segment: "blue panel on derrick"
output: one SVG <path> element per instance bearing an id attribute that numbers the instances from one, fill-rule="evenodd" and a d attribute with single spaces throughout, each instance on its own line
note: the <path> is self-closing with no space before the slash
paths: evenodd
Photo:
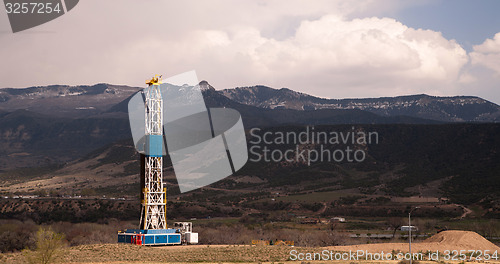
<path id="1" fill-rule="evenodd" d="M 179 234 L 172 234 L 167 236 L 168 240 L 167 243 L 170 244 L 180 244 L 181 242 L 181 235 Z"/>
<path id="2" fill-rule="evenodd" d="M 167 237 L 169 236 L 165 235 L 158 235 L 156 236 L 156 240 L 155 242 L 159 244 L 166 244 L 167 242 Z"/>
<path id="3" fill-rule="evenodd" d="M 130 243 L 130 237 L 127 236 L 123 234 L 118 234 L 118 243 Z M 128 237 L 128 242 L 127 240 Z"/>
<path id="4" fill-rule="evenodd" d="M 148 156 L 157 157 L 161 157 L 163 153 L 163 139 L 162 135 L 147 135 L 146 138 L 146 143 L 145 154 Z"/>
<path id="5" fill-rule="evenodd" d="M 175 229 L 148 230 L 134 229 L 130 229 L 123 233 L 118 233 L 118 243 L 126 243 L 140 245 L 172 245 L 181 244 L 181 233 L 172 233 Z M 129 231 L 135 231 L 135 233 L 129 233 Z M 160 231 L 151 233 L 150 231 Z"/>
<path id="6" fill-rule="evenodd" d="M 153 236 L 146 236 L 144 240 L 144 244 L 148 245 L 151 244 L 155 244 L 155 237 Z"/>

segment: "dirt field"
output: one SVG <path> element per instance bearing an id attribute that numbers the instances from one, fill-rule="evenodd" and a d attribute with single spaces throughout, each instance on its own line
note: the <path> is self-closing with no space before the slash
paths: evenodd
<path id="1" fill-rule="evenodd" d="M 438 251 L 443 252 L 446 250 L 479 250 L 483 251 L 488 250 L 491 252 L 498 251 L 500 255 L 500 248 L 475 232 L 465 231 L 454 231 L 450 230 L 439 233 L 431 237 L 420 243 L 412 243 L 412 251 L 415 252 Z M 328 249 L 336 251 L 361 250 L 366 250 L 370 252 L 389 252 L 393 250 L 398 251 L 407 252 L 409 247 L 407 243 L 381 243 L 379 244 L 369 244 L 346 246 L 328 247 Z"/>
<path id="2" fill-rule="evenodd" d="M 312 261 L 306 257 L 315 253 L 328 252 L 341 256 L 342 252 L 355 252 L 359 250 L 374 253 L 389 253 L 395 256 L 399 251 L 403 254 L 408 251 L 408 243 L 386 243 L 384 244 L 369 244 L 349 246 L 341 246 L 321 248 L 309 248 L 278 246 L 246 246 L 224 245 L 209 245 L 154 247 L 148 247 L 123 244 L 106 244 L 86 245 L 74 247 L 68 249 L 64 263 L 179 263 L 310 263 L 398 263 L 400 260 L 376 260 L 363 258 L 335 261 Z M 476 233 L 467 231 L 444 231 L 420 243 L 413 243 L 412 252 L 420 252 L 427 257 L 427 251 L 444 253 L 445 250 L 479 250 L 500 253 L 500 248 L 482 237 Z M 24 256 L 20 253 L 1 254 L 0 263 L 24 263 Z M 439 259 L 445 263 L 458 263 L 461 261 L 447 261 L 442 254 Z M 491 260 L 484 263 L 500 263 L 498 260 Z M 438 263 L 424 260 L 418 263 Z M 471 260 L 471 256 L 467 256 L 467 260 Z M 291 251 L 295 252 L 293 257 Z M 298 257 L 300 252 L 302 257 Z"/>

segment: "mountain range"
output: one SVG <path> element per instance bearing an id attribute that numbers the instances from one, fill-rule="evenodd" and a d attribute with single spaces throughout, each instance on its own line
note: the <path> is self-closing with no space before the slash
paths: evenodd
<path id="1" fill-rule="evenodd" d="M 37 87 L 31 87 L 22 89 L 8 88 L 0 89 L 0 110 L 11 112 L 20 109 L 49 116 L 57 117 L 78 118 L 88 117 L 101 114 L 114 105 L 126 99 L 132 94 L 140 90 L 142 88 L 105 84 L 98 84 L 90 86 L 78 86 L 56 85 Z"/>
<path id="2" fill-rule="evenodd" d="M 286 109 L 306 112 L 322 110 L 328 113 L 336 112 L 326 110 L 345 110 L 336 113 L 350 113 L 354 116 L 359 115 L 361 111 L 376 114 L 365 117 L 372 118 L 373 122 L 363 119 L 358 121 L 364 123 L 397 122 L 393 120 L 385 121 L 376 117 L 411 117 L 419 119 L 404 121 L 408 123 L 420 123 L 422 119 L 443 122 L 500 122 L 500 106 L 479 97 L 467 96 L 441 97 L 425 95 L 426 94 L 391 97 L 352 99 L 325 99 L 294 91 L 286 88 L 276 89 L 265 86 L 239 87 L 232 89 L 216 90 L 206 81 L 200 82 L 207 106 L 211 107 L 230 106 L 238 110 L 260 112 L 257 108 L 267 110 L 282 110 L 281 113 L 287 113 Z M 0 111 L 10 111 L 22 109 L 32 112 L 53 116 L 73 118 L 94 117 L 115 117 L 111 113 L 126 112 L 129 97 L 142 88 L 104 84 L 98 84 L 91 86 L 71 86 L 57 85 L 19 89 L 8 88 L 0 89 Z M 335 123 L 357 123 L 356 117 L 350 120 L 331 121 Z M 292 111 L 294 115 L 298 112 Z"/>
<path id="3" fill-rule="evenodd" d="M 500 121 L 500 107 L 493 103 L 478 97 L 468 96 L 441 97 L 431 96 L 425 94 L 391 97 L 355 99 L 328 99 L 315 97 L 307 94 L 296 92 L 287 88 L 275 89 L 264 86 L 254 86 L 252 87 L 242 87 L 222 90 L 221 93 L 232 100 L 243 104 L 256 106 L 261 108 L 272 109 L 319 110 L 322 109 L 340 109 L 344 110 L 353 109 L 357 109 L 366 111 L 383 116 L 408 116 L 446 122 L 496 122 Z"/>
<path id="4" fill-rule="evenodd" d="M 410 195 L 431 189 L 433 196 L 444 195 L 462 203 L 496 203 L 500 197 L 497 172 L 500 161 L 498 142 L 500 106 L 483 99 L 469 96 L 441 97 L 422 95 L 361 99 L 324 99 L 286 89 L 274 89 L 263 86 L 243 87 L 218 91 L 204 81 L 200 84 L 207 107 L 229 107 L 240 111 L 246 130 L 258 127 L 268 132 L 282 129 L 300 131 L 306 125 L 315 125 L 318 130 L 349 131 L 354 127 L 367 131 L 379 131 L 380 144 L 366 146 L 367 161 L 359 164 L 341 163 L 321 163 L 312 165 L 279 163 L 249 163 L 232 178 L 217 183 L 214 188 L 221 190 L 243 189 L 245 193 L 270 188 L 286 189 L 296 192 L 311 190 L 318 191 L 356 190 L 356 195 Z M 138 170 L 137 158 L 132 144 L 127 112 L 128 100 L 141 88 L 104 84 L 90 86 L 67 86 L 59 85 L 18 89 L 0 89 L 0 186 L 3 191 L 32 191 L 38 188 L 57 188 L 73 193 L 83 191 L 81 184 L 96 190 L 100 194 L 117 192 L 121 194 L 135 190 Z M 166 175 L 171 191 L 176 183 L 172 168 L 167 166 Z M 304 144 L 301 148 L 314 149 L 318 145 Z"/>
<path id="5" fill-rule="evenodd" d="M 122 139 L 130 138 L 128 119 L 128 99 L 142 88 L 104 84 L 97 84 L 90 86 L 75 86 L 55 85 L 20 89 L 8 88 L 0 89 L 0 171 L 12 168 L 37 166 L 70 161 L 106 144 Z M 492 102 L 476 97 L 437 97 L 422 95 L 361 99 L 324 99 L 293 91 L 285 88 L 275 89 L 264 86 L 243 87 L 216 91 L 207 81 L 201 81 L 200 85 L 207 107 L 227 107 L 236 109 L 241 113 L 245 128 L 304 125 L 375 124 L 430 124 L 472 122 L 499 122 L 500 107 Z"/>

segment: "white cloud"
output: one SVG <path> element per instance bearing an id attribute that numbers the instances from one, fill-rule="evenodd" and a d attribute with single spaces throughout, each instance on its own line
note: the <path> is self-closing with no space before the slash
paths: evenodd
<path id="1" fill-rule="evenodd" d="M 473 46 L 473 51 L 469 53 L 470 59 L 470 63 L 463 68 L 462 73 L 459 84 L 462 94 L 475 95 L 485 98 L 494 102 L 500 105 L 500 31 L 491 39 L 486 39 L 482 44 Z"/>
<path id="2" fill-rule="evenodd" d="M 197 36 L 198 45 L 205 47 L 198 55 L 202 73 L 215 77 L 215 81 L 229 87 L 238 85 L 259 83 L 279 87 L 286 87 L 326 97 L 397 95 L 394 91 L 402 93 L 419 93 L 424 92 L 436 94 L 453 93 L 453 83 L 458 81 L 460 70 L 467 62 L 468 58 L 464 49 L 454 41 L 445 39 L 440 33 L 427 30 L 416 30 L 408 27 L 393 19 L 385 18 L 371 18 L 348 20 L 336 15 L 328 15 L 312 21 L 307 20 L 302 22 L 294 35 L 284 40 L 278 40 L 263 37 L 256 28 L 238 28 L 231 32 L 206 32 Z M 218 66 L 207 69 L 208 64 Z"/>
<path id="3" fill-rule="evenodd" d="M 380 13 L 388 13 L 416 3 L 392 0 L 378 1 L 369 0 L 349 1 L 318 0 L 314 2 L 297 0 L 287 1 L 232 1 L 228 0 L 204 1 L 153 1 L 146 5 L 139 1 L 123 0 L 119 5 L 112 1 L 83 1 L 65 16 L 25 33 L 0 34 L 1 45 L 0 87 L 58 84 L 91 84 L 99 82 L 134 85 L 144 85 L 142 81 L 154 74 L 169 76 L 195 69 L 200 77 L 220 89 L 238 86 L 261 84 L 278 88 L 286 87 L 303 92 L 330 98 L 385 96 L 422 93 L 441 95 L 469 94 L 470 86 L 479 78 L 486 83 L 490 77 L 474 67 L 479 64 L 499 72 L 498 59 L 499 36 L 476 47 L 469 57 L 465 50 L 453 40 L 446 39 L 438 32 L 411 28 L 394 19 L 371 17 Z M 482 92 L 474 90 L 475 95 Z"/>
<path id="4" fill-rule="evenodd" d="M 483 66 L 494 71 L 500 75 L 500 33 L 497 33 L 493 39 L 486 39 L 483 43 L 479 45 L 473 46 L 473 52 L 470 53 L 471 61 L 472 65 L 479 66 Z"/>

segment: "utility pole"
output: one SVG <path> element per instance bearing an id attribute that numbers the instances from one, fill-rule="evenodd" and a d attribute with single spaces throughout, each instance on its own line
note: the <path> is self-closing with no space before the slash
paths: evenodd
<path id="1" fill-rule="evenodd" d="M 419 207 L 415 207 L 411 209 L 409 213 L 408 221 L 409 233 L 409 246 L 410 260 L 410 264 L 412 264 L 412 258 L 411 241 L 412 237 L 411 236 L 411 228 L 412 230 L 411 221 L 411 213 L 415 210 L 421 208 Z"/>

